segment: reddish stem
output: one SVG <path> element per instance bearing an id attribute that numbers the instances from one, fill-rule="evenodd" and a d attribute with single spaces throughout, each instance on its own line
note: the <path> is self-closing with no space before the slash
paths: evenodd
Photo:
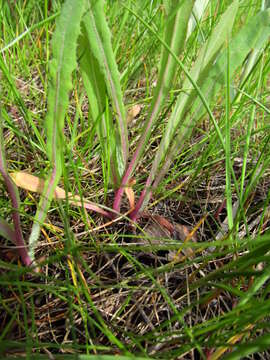
<path id="1" fill-rule="evenodd" d="M 17 249 L 22 260 L 25 265 L 27 266 L 31 265 L 32 261 L 28 253 L 28 251 L 24 241 L 22 233 L 20 220 L 19 209 L 18 194 L 16 194 L 17 189 L 15 187 L 10 177 L 5 172 L 0 169 L 0 173 L 1 172 L 6 184 L 9 195 L 11 199 L 13 209 L 12 215 L 14 226 L 14 227 Z"/>

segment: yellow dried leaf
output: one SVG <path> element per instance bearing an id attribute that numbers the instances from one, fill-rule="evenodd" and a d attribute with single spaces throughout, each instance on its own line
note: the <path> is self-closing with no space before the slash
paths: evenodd
<path id="1" fill-rule="evenodd" d="M 44 188 L 45 182 L 44 180 L 38 177 L 22 171 L 17 171 L 19 172 L 10 173 L 10 175 L 16 185 L 21 188 L 25 190 L 33 192 L 42 193 Z M 54 197 L 58 199 L 63 199 L 66 197 L 65 192 L 64 190 L 57 186 L 54 193 Z"/>
<path id="2" fill-rule="evenodd" d="M 17 171 L 19 172 L 10 173 L 10 175 L 16 185 L 21 188 L 28 191 L 35 192 L 41 194 L 43 191 L 45 185 L 45 181 L 38 177 L 22 171 Z M 103 215 L 108 217 L 110 214 L 98 206 L 98 205 L 86 200 L 82 204 L 80 196 L 74 195 L 70 192 L 67 194 L 71 204 L 76 206 L 80 206 L 92 211 L 95 211 Z M 55 190 L 53 195 L 55 199 L 66 199 L 66 192 L 61 188 L 57 186 Z"/>
<path id="3" fill-rule="evenodd" d="M 128 199 L 130 207 L 130 209 L 133 209 L 135 205 L 135 197 L 133 189 L 130 187 L 125 187 L 125 193 Z"/>
<path id="4" fill-rule="evenodd" d="M 130 207 L 130 209 L 133 209 L 135 206 L 135 196 L 134 192 L 132 188 L 133 184 L 134 186 L 136 182 L 136 180 L 132 178 L 133 179 L 130 179 L 127 187 L 125 187 L 125 193 L 128 199 Z"/>

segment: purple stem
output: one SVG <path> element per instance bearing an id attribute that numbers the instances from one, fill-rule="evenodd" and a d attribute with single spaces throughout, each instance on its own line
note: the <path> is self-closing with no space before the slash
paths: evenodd
<path id="1" fill-rule="evenodd" d="M 120 211 L 120 207 L 121 201 L 124 191 L 124 187 L 126 186 L 129 179 L 132 173 L 133 169 L 141 148 L 140 144 L 139 144 L 129 164 L 128 168 L 123 177 L 121 183 L 120 187 L 116 192 L 114 201 L 113 205 L 113 209 L 119 213 Z"/>
<path id="2" fill-rule="evenodd" d="M 171 154 L 170 152 L 165 161 L 165 163 L 158 174 L 157 175 L 154 182 L 152 186 L 152 190 L 148 190 L 152 182 L 152 178 L 151 173 L 149 175 L 146 182 L 145 188 L 142 192 L 138 201 L 134 209 L 131 213 L 130 216 L 131 220 L 136 221 L 137 218 L 142 205 L 145 199 L 146 195 L 150 195 L 149 196 L 150 199 L 152 195 L 152 191 L 157 188 L 157 187 L 167 172 L 170 166 L 171 162 Z"/>
<path id="3" fill-rule="evenodd" d="M 108 211 L 104 210 L 98 206 L 92 203 L 88 202 L 84 202 L 83 205 L 84 208 L 98 213 L 110 219 L 114 218 L 113 217 Z M 76 201 L 73 203 L 76 204 Z"/>
<path id="4" fill-rule="evenodd" d="M 145 187 L 141 194 L 139 199 L 134 209 L 130 214 L 130 216 L 131 220 L 136 221 L 137 218 L 140 210 L 142 206 L 146 195 L 149 195 L 150 198 L 152 196 L 152 192 L 153 191 L 149 190 L 152 180 L 151 181 L 151 176 L 149 175 L 146 182 Z"/>
<path id="5" fill-rule="evenodd" d="M 135 222 L 137 219 L 143 203 L 146 195 L 148 195 L 151 199 L 152 194 L 152 191 L 147 189 L 149 188 L 146 185 L 145 187 L 141 193 L 141 195 L 134 209 L 130 214 L 129 216 L 131 220 Z"/>
<path id="6" fill-rule="evenodd" d="M 12 204 L 13 209 L 12 214 L 13 221 L 14 227 L 14 231 L 17 249 L 22 260 L 25 265 L 28 266 L 32 263 L 32 261 L 29 255 L 28 250 L 25 244 L 22 233 L 20 220 L 19 209 L 19 204 L 20 200 L 18 191 L 17 187 L 9 175 L 7 170 L 5 154 L 4 147 L 3 132 L 1 112 L 0 110 L 0 172 L 2 175 L 6 185 Z"/>
<path id="7" fill-rule="evenodd" d="M 121 183 L 120 187 L 116 192 L 114 201 L 113 205 L 113 209 L 119 213 L 120 211 L 121 200 L 124 192 L 124 188 L 127 184 L 130 177 L 134 169 L 136 162 L 139 158 L 142 147 L 145 140 L 144 134 L 141 138 L 139 143 L 131 160 L 129 164 L 128 168 L 123 177 Z M 152 117 L 151 117 L 149 122 L 144 133 L 148 132 L 152 124 Z"/>
<path id="8" fill-rule="evenodd" d="M 143 147 L 150 135 L 150 130 L 154 121 L 155 118 L 158 113 L 159 107 L 161 100 L 161 91 L 159 91 L 156 97 L 156 101 L 154 103 L 152 111 L 150 111 L 150 116 L 144 128 L 137 147 L 133 156 L 129 164 L 128 168 L 123 177 L 122 180 L 120 187 L 116 192 L 113 207 L 113 209 L 119 213 L 120 211 L 121 200 L 124 192 L 124 188 L 127 184 L 134 170 L 136 163 L 139 159 L 140 158 Z"/>
<path id="9" fill-rule="evenodd" d="M 32 261 L 30 257 L 29 256 L 27 248 L 24 241 L 21 229 L 21 226 L 19 212 L 19 205 L 17 189 L 10 177 L 5 171 L 1 165 L 3 164 L 1 162 L 0 165 L 0 171 L 3 177 L 6 184 L 7 188 L 12 204 L 13 209 L 12 215 L 14 226 L 15 235 L 16 241 L 16 245 L 20 256 L 24 264 L 27 266 L 31 265 Z"/>
<path id="10" fill-rule="evenodd" d="M 116 192 L 113 205 L 113 209 L 119 213 L 120 211 L 120 206 L 122 197 L 124 192 L 124 188 L 126 185 L 129 179 L 131 173 L 133 169 L 133 166 L 135 162 L 135 156 L 134 156 L 129 165 L 127 170 L 122 179 L 121 184 L 119 188 Z"/>
<path id="11" fill-rule="evenodd" d="M 141 194 L 139 199 L 134 209 L 130 214 L 130 219 L 135 222 L 136 222 L 138 215 L 140 209 L 143 203 L 144 199 L 145 196 L 147 192 L 146 189 L 144 189 Z"/>

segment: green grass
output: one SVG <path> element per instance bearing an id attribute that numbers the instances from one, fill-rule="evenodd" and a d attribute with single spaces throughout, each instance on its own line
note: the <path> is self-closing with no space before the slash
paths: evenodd
<path id="1" fill-rule="evenodd" d="M 46 196 L 19 189 L 20 208 L 10 201 L 3 176 L 0 183 L 1 218 L 10 224 L 19 210 L 22 233 L 27 244 L 33 223 L 39 230 L 31 236 L 34 244 L 31 255 L 39 272 L 24 266 L 12 241 L 13 234 L 1 232 L 0 279 L 0 355 L 42 359 L 51 355 L 56 358 L 92 358 L 133 357 L 169 359 L 192 358 L 227 359 L 269 357 L 269 260 L 269 186 L 270 182 L 269 89 L 270 62 L 267 24 L 261 29 L 264 18 L 258 15 L 264 2 L 243 0 L 238 2 L 211 0 L 181 50 L 163 40 L 164 28 L 169 41 L 172 29 L 168 25 L 165 15 L 170 2 L 106 1 L 106 22 L 99 7 L 92 9 L 101 41 L 87 24 L 83 9 L 71 12 L 73 28 L 63 19 L 63 1 L 21 1 L 0 1 L 1 34 L 0 38 L 1 118 L 4 148 L 8 171 L 26 171 L 50 182 L 53 166 L 57 167 L 57 178 L 52 180 L 68 192 L 80 196 L 82 202 L 91 201 L 113 214 L 107 219 L 82 207 L 74 207 L 69 200 L 55 201 L 50 186 Z M 133 188 L 137 203 L 141 201 L 148 216 L 140 218 L 128 214 L 128 201 L 123 196 L 120 218 L 112 210 L 120 177 L 123 184 L 123 167 L 128 164 L 123 144 L 126 140 L 124 112 L 136 104 L 141 106 L 141 113 L 127 125 L 130 162 L 142 135 L 143 149 L 126 179 L 136 179 Z M 157 214 L 174 225 L 180 224 L 196 230 L 196 241 L 180 242 L 177 232 L 170 235 L 157 222 Z M 144 125 L 150 116 L 160 85 L 163 98 L 158 115 L 153 119 L 152 133 L 146 134 Z M 171 78 L 164 76 L 161 60 L 170 54 L 176 60 Z M 60 26 L 67 30 L 67 43 L 73 35 L 74 39 L 60 54 Z M 58 130 L 54 157 L 49 144 L 54 140 L 54 132 L 49 130 L 53 117 Z M 66 109 L 51 107 L 57 97 L 57 91 L 64 94 Z M 211 48 L 203 52 L 203 46 L 220 25 L 219 39 L 212 36 Z M 159 238 L 151 237 L 150 226 L 156 226 Z M 55 68 L 62 80 L 53 86 Z M 247 53 L 250 45 L 254 50 L 241 62 L 241 53 Z M 189 2 L 179 2 L 188 15 Z M 233 2 L 235 21 L 227 10 Z M 223 54 L 213 63 L 212 58 L 217 52 Z M 250 33 L 243 25 L 250 22 Z M 64 58 L 65 68 L 58 67 Z M 222 37 L 225 41 L 219 50 Z M 91 87 L 95 80 L 98 87 Z"/>

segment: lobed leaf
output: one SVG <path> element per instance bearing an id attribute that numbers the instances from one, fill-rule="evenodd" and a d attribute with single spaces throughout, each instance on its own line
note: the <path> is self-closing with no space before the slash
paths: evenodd
<path id="1" fill-rule="evenodd" d="M 72 88 L 71 75 L 75 69 L 77 64 L 76 59 L 76 52 L 77 42 L 80 31 L 80 24 L 84 9 L 84 0 L 79 0 L 75 1 L 71 0 L 67 0 L 62 7 L 61 13 L 56 23 L 56 29 L 53 35 L 52 42 L 52 51 L 53 57 L 50 63 L 49 68 L 50 81 L 48 97 L 48 110 L 45 122 L 47 133 L 47 142 L 46 146 L 48 155 L 51 165 L 51 170 L 48 175 L 35 217 L 29 240 L 31 257 L 34 258 L 34 248 L 40 233 L 40 225 L 44 220 L 56 187 L 62 173 L 62 161 L 64 150 L 63 137 L 64 121 L 69 101 L 69 93 Z"/>

